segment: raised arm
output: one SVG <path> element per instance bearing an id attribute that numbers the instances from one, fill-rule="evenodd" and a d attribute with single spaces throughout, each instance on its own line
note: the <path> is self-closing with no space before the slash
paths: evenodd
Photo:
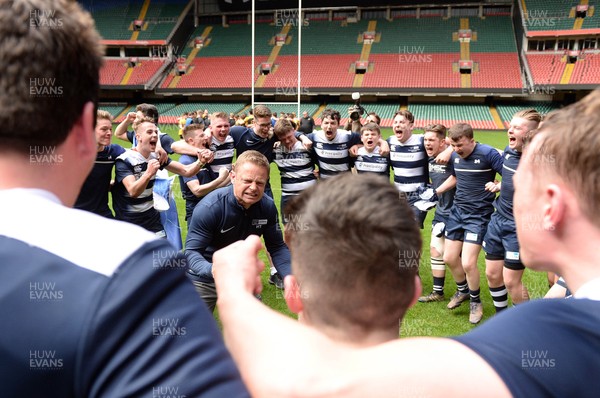
<path id="1" fill-rule="evenodd" d="M 143 193 L 147 186 L 149 182 L 156 173 L 160 167 L 159 161 L 156 159 L 152 159 L 148 161 L 148 165 L 146 170 L 137 181 L 133 174 L 128 175 L 121 180 L 125 188 L 131 197 L 136 198 Z M 119 162 L 117 162 L 117 174 L 119 171 Z"/>
<path id="2" fill-rule="evenodd" d="M 127 136 L 127 132 L 128 128 L 133 122 L 136 118 L 137 116 L 135 112 L 129 112 L 122 122 L 115 128 L 114 135 L 115 137 L 125 141 L 128 141 Z"/>

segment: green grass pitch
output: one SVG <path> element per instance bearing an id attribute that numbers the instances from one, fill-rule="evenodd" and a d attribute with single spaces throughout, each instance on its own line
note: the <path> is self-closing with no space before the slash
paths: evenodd
<path id="1" fill-rule="evenodd" d="M 450 312 L 446 307 L 447 301 L 437 303 L 418 303 L 408 311 L 402 323 L 401 332 L 401 337 L 418 336 L 449 336 L 461 334 L 475 327 L 468 322 L 469 310 L 468 302 Z M 420 263 L 420 274 L 422 281 L 424 294 L 432 291 L 431 269 L 429 263 L 429 252 L 430 228 L 433 212 L 430 212 L 425 223 L 425 228 L 422 232 L 423 242 L 422 257 Z M 288 316 L 295 317 L 287 308 L 282 292 L 268 283 L 269 272 L 268 265 L 262 275 L 264 289 L 262 294 L 263 302 L 270 307 Z M 548 288 L 546 274 L 526 270 L 524 276 L 524 283 L 528 287 L 531 298 L 535 299 L 543 297 Z M 485 276 L 485 263 L 482 251 L 479 258 L 478 265 L 481 276 L 481 295 L 484 306 L 484 315 L 483 322 L 495 313 Z M 475 139 L 479 142 L 487 144 L 500 149 L 504 149 L 508 142 L 506 132 L 500 131 L 475 131 Z M 184 243 L 187 232 L 186 224 L 184 220 L 185 212 L 185 203 L 181 196 L 179 181 L 176 177 L 173 187 L 173 192 L 177 205 Z M 279 207 L 279 199 L 281 194 L 279 172 L 275 165 L 271 164 L 270 179 L 275 202 Z M 446 272 L 445 294 L 447 299 L 454 293 L 456 287 L 449 272 Z M 176 126 L 170 125 L 161 125 L 161 130 L 178 139 Z M 382 135 L 385 139 L 392 134 L 391 128 L 382 129 Z M 128 148 L 130 143 L 115 139 L 114 142 Z M 266 264 L 266 256 L 263 251 L 260 256 Z M 179 155 L 174 155 L 172 159 L 177 160 Z M 218 312 L 214 315 L 218 321 Z"/>

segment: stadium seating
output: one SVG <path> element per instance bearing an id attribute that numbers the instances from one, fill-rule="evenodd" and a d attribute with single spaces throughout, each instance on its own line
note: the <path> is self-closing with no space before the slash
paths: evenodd
<path id="1" fill-rule="evenodd" d="M 115 118 L 122 113 L 125 108 L 128 105 L 124 104 L 106 104 L 100 103 L 98 107 L 98 109 L 103 110 L 108 112 Z"/>
<path id="2" fill-rule="evenodd" d="M 540 85 L 559 84 L 566 65 L 563 59 L 565 54 L 543 53 L 528 53 L 527 58 L 532 76 L 533 74 L 534 83 Z"/>
<path id="3" fill-rule="evenodd" d="M 409 103 L 408 109 L 412 112 L 415 117 L 415 128 L 422 128 L 429 124 L 436 123 L 442 124 L 449 127 L 457 123 L 468 123 L 475 129 L 497 129 L 489 110 L 489 106 L 482 104 L 437 104 Z"/>
<path id="4" fill-rule="evenodd" d="M 206 109 L 211 113 L 215 112 L 236 113 L 245 107 L 245 104 L 237 102 L 233 103 L 202 102 L 201 102 L 192 102 L 188 103 L 183 103 L 172 107 L 160 113 L 160 123 L 170 123 L 177 124 L 180 116 L 185 112 L 193 112 Z"/>
<path id="5" fill-rule="evenodd" d="M 471 53 L 482 53 L 486 52 L 497 53 L 516 53 L 517 51 L 515 36 L 512 25 L 512 20 L 510 16 L 488 16 L 483 19 L 479 18 L 469 18 L 469 27 L 476 36 L 476 40 L 470 41 L 470 49 Z"/>
<path id="6" fill-rule="evenodd" d="M 104 64 L 100 71 L 100 83 L 103 85 L 119 85 L 125 74 L 127 70 L 127 65 L 125 59 L 115 59 L 105 58 Z"/>
<path id="7" fill-rule="evenodd" d="M 600 53 L 587 53 L 586 51 L 584 59 L 579 59 L 575 65 L 574 71 L 570 81 L 571 84 L 581 84 L 598 85 L 600 81 Z"/>
<path id="8" fill-rule="evenodd" d="M 581 3 L 577 0 L 526 0 L 525 29 L 532 31 L 559 30 L 568 30 L 573 28 L 575 19 L 569 16 L 571 8 Z"/>
<path id="9" fill-rule="evenodd" d="M 431 54 L 371 54 L 370 61 L 373 65 L 373 72 L 365 74 L 363 81 L 363 87 L 373 87 L 390 88 L 394 87 L 407 88 L 422 88 L 426 87 L 455 88 L 460 88 L 460 76 L 457 72 L 453 72 L 452 64 L 459 61 L 459 53 L 435 53 Z"/>
<path id="10" fill-rule="evenodd" d="M 374 44 L 371 53 L 374 54 L 400 54 L 441 53 L 460 52 L 459 43 L 452 40 L 452 34 L 458 30 L 460 23 L 458 18 L 451 18 L 446 20 L 439 18 L 400 18 L 392 21 L 382 20 L 377 20 L 377 31 L 381 33 L 381 41 Z"/>
<path id="11" fill-rule="evenodd" d="M 472 74 L 472 87 L 481 88 L 523 88 L 519 63 L 517 52 L 507 52 L 505 53 L 472 53 L 471 57 L 474 62 L 478 64 L 478 71 Z"/>
<path id="12" fill-rule="evenodd" d="M 175 26 L 177 20 L 183 11 L 187 1 L 185 0 L 176 0 L 162 1 L 152 0 L 149 7 L 144 20 L 147 24 L 145 25 L 146 29 L 139 32 L 138 40 L 155 40 L 167 38 Z"/>
<path id="13" fill-rule="evenodd" d="M 502 119 L 505 126 L 508 128 L 510 121 L 515 113 L 522 110 L 530 108 L 536 109 L 540 113 L 544 115 L 554 110 L 559 108 L 559 104 L 552 102 L 542 102 L 539 101 L 535 102 L 525 102 L 517 104 L 506 104 L 500 103 L 496 104 L 496 108 Z"/>
<path id="14" fill-rule="evenodd" d="M 149 81 L 151 77 L 155 75 L 159 71 L 160 67 L 164 65 L 166 61 L 155 59 L 140 59 L 140 62 L 134 67 L 131 75 L 126 85 L 143 85 Z"/>

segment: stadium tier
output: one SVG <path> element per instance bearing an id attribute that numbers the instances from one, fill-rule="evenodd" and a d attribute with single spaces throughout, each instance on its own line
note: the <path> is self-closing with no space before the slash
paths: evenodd
<path id="1" fill-rule="evenodd" d="M 521 0 L 525 18 L 525 26 L 527 30 L 532 31 L 567 30 L 571 30 L 576 28 L 576 15 L 575 11 L 577 6 L 583 3 L 578 0 Z M 600 18 L 595 11 L 593 16 L 588 12 L 581 25 L 576 29 L 598 29 L 600 26 Z"/>
<path id="2" fill-rule="evenodd" d="M 483 88 L 514 88 L 518 89 L 523 87 L 518 56 L 516 52 L 510 53 L 472 53 L 471 58 L 478 67 L 477 71 L 471 74 L 472 83 L 472 87 Z"/>
<path id="3" fill-rule="evenodd" d="M 498 53 L 516 53 L 517 49 L 514 31 L 512 24 L 512 20 L 510 16 L 488 16 L 482 19 L 480 18 L 469 18 L 469 28 L 473 33 L 473 38 L 470 42 L 470 51 L 473 53 L 481 53 L 485 52 Z"/>
<path id="4" fill-rule="evenodd" d="M 538 85 L 559 84 L 565 69 L 564 54 L 531 53 L 527 53 L 527 58 L 530 70 L 534 79 L 534 83 Z"/>
<path id="5" fill-rule="evenodd" d="M 415 116 L 415 128 L 422 128 L 430 124 L 437 123 L 449 127 L 457 123 L 468 123 L 475 129 L 496 129 L 498 128 L 494 122 L 488 106 L 483 104 L 433 104 L 409 103 L 408 109 Z"/>
<path id="6" fill-rule="evenodd" d="M 441 18 L 424 18 L 420 19 L 404 18 L 400 18 L 392 21 L 382 20 L 377 20 L 376 29 L 381 35 L 380 41 L 373 44 L 371 54 L 404 54 L 408 55 L 426 53 L 441 53 L 460 52 L 459 41 L 453 41 L 453 33 L 459 29 L 460 23 L 459 18 L 451 18 L 446 20 Z"/>
<path id="7" fill-rule="evenodd" d="M 500 103 L 496 104 L 496 108 L 506 128 L 508 128 L 510 122 L 514 114 L 522 110 L 532 108 L 537 110 L 540 114 L 544 115 L 554 110 L 559 108 L 559 104 L 552 102 L 538 102 L 527 102 L 516 104 L 506 104 Z"/>
<path id="8" fill-rule="evenodd" d="M 600 53 L 592 53 L 586 52 L 584 57 L 580 58 L 576 63 L 574 69 L 570 82 L 572 84 L 589 84 L 591 85 L 600 83 Z"/>
<path id="9" fill-rule="evenodd" d="M 233 113 L 237 113 L 246 107 L 246 104 L 238 102 L 239 103 L 228 103 L 206 102 L 192 102 L 188 103 L 183 103 L 172 107 L 165 111 L 160 113 L 160 123 L 169 123 L 176 124 L 181 116 L 185 112 L 194 112 L 198 110 L 207 110 L 211 113 L 218 112 Z"/>
<path id="10" fill-rule="evenodd" d="M 128 105 L 124 104 L 105 104 L 101 103 L 98 105 L 98 109 L 103 110 L 108 112 L 115 118 L 122 113 L 125 108 Z"/>
<path id="11" fill-rule="evenodd" d="M 115 59 L 105 58 L 105 62 L 100 71 L 100 81 L 102 85 L 109 86 L 123 85 L 124 86 L 136 86 L 143 85 L 148 82 L 151 78 L 159 72 L 160 68 L 165 65 L 165 60 L 153 58 L 138 58 L 134 67 L 130 67 L 127 60 L 120 58 Z"/>
<path id="12" fill-rule="evenodd" d="M 395 87 L 418 88 L 461 88 L 460 73 L 453 71 L 453 63 L 457 63 L 460 57 L 458 53 L 436 53 L 432 54 L 372 54 L 369 58 L 373 71 L 364 75 L 362 87 L 387 88 Z"/>

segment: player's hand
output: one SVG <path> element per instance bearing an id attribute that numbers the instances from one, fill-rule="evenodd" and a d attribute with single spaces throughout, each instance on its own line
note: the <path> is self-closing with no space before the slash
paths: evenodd
<path id="1" fill-rule="evenodd" d="M 303 135 L 301 135 L 300 138 L 300 140 L 305 148 L 309 151 L 312 147 L 313 143 L 307 136 Z"/>
<path id="2" fill-rule="evenodd" d="M 148 164 L 147 169 L 145 173 L 149 175 L 150 177 L 154 176 L 159 169 L 160 168 L 160 164 L 158 160 L 156 159 L 152 159 L 148 161 Z"/>
<path id="3" fill-rule="evenodd" d="M 349 155 L 352 157 L 357 157 L 358 155 L 358 149 L 363 146 L 361 145 L 353 145 L 349 150 Z"/>
<path id="4" fill-rule="evenodd" d="M 281 142 L 279 141 L 275 141 L 273 145 L 273 150 L 277 150 L 281 145 Z"/>
<path id="5" fill-rule="evenodd" d="M 262 285 L 260 274 L 264 268 L 264 264 L 258 257 L 259 251 L 263 248 L 260 239 L 257 235 L 251 235 L 243 241 L 238 241 L 214 253 L 212 271 L 216 286 L 219 299 L 226 299 L 231 296 L 243 292 L 251 294 L 259 294 L 262 289 Z"/>
<path id="6" fill-rule="evenodd" d="M 226 178 L 229 174 L 229 170 L 225 167 L 223 167 L 219 169 L 219 176 L 218 178 L 222 179 Z"/>
<path id="7" fill-rule="evenodd" d="M 204 149 L 200 151 L 201 155 L 201 158 L 203 163 L 208 164 L 206 163 L 211 163 L 214 159 L 214 152 L 209 149 Z"/>
<path id="8" fill-rule="evenodd" d="M 383 157 L 388 157 L 390 150 L 389 144 L 385 140 L 381 139 L 379 141 L 380 155 Z"/>
<path id="9" fill-rule="evenodd" d="M 435 161 L 438 164 L 443 164 L 443 165 L 447 164 L 450 160 L 452 152 L 453 152 L 452 147 L 450 147 L 440 153 L 436 156 Z"/>
<path id="10" fill-rule="evenodd" d="M 157 145 L 156 152 L 159 158 L 159 160 L 158 158 L 160 164 L 164 164 L 167 160 L 168 159 L 168 155 L 166 151 L 161 147 L 158 147 Z"/>
<path id="11" fill-rule="evenodd" d="M 491 192 L 499 192 L 501 188 L 500 183 L 493 182 L 489 182 L 485 184 L 485 190 Z"/>
<path id="12" fill-rule="evenodd" d="M 133 112 L 129 112 L 126 117 L 126 119 L 125 119 L 128 125 L 133 123 L 136 119 L 137 117 L 137 113 Z"/>

